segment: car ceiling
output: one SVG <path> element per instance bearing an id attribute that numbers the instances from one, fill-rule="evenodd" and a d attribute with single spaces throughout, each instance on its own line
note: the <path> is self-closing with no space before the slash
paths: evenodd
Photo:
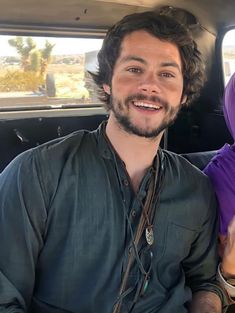
<path id="1" fill-rule="evenodd" d="M 2 26 L 10 24 L 17 25 L 40 25 L 60 27 L 66 27 L 81 28 L 85 27 L 92 28 L 107 28 L 127 14 L 144 11 L 149 9 L 156 8 L 167 5 L 185 9 L 196 16 L 200 24 L 210 32 L 216 34 L 218 30 L 235 25 L 235 0 L 229 0 L 163 0 L 111 0 L 107 1 L 103 0 L 38 0 L 0 0 L 1 9 L 0 12 L 0 22 Z"/>

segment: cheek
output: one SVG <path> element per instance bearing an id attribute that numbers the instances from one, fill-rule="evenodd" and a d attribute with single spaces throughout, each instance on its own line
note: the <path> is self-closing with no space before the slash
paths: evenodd
<path id="1" fill-rule="evenodd" d="M 113 77 L 112 84 L 112 85 L 115 89 L 115 86 L 119 87 L 121 86 L 126 87 L 124 86 L 129 85 L 133 82 L 132 81 L 129 77 L 125 76 L 119 76 L 117 77 Z"/>
<path id="2" fill-rule="evenodd" d="M 181 83 L 174 84 L 176 83 L 170 83 L 170 82 L 164 86 L 165 94 L 169 97 L 177 99 L 181 99 L 183 91 L 183 84 Z"/>
<path id="3" fill-rule="evenodd" d="M 163 81 L 162 84 L 167 89 L 171 90 L 172 92 L 179 93 L 183 90 L 183 81 L 181 80 L 165 80 L 167 81 Z"/>
<path id="4" fill-rule="evenodd" d="M 129 95 L 131 93 L 135 92 L 136 86 L 137 86 L 137 82 L 135 81 L 133 81 L 129 78 L 125 76 L 123 77 L 114 77 L 112 81 L 112 91 L 113 95 L 118 95 L 118 97 L 125 97 L 125 95 Z"/>

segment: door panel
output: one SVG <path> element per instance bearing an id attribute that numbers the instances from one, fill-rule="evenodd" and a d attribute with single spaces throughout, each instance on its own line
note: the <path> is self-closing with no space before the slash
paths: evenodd
<path id="1" fill-rule="evenodd" d="M 105 113 L 104 115 L 77 116 L 71 117 L 31 118 L 30 119 L 4 120 L 0 121 L 0 149 L 1 153 L 0 160 L 0 171 L 2 171 L 9 162 L 18 154 L 28 149 L 53 139 L 64 136 L 74 131 L 81 129 L 94 130 L 106 117 Z"/>

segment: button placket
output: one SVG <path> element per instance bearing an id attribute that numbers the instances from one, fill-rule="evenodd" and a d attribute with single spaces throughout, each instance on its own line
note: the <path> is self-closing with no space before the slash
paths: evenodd
<path id="1" fill-rule="evenodd" d="M 127 178 L 123 179 L 123 182 L 124 186 L 128 187 L 129 185 L 129 183 L 127 179 L 125 179 Z"/>
<path id="2" fill-rule="evenodd" d="M 128 249 L 128 254 L 130 255 L 133 251 L 133 247 L 131 245 Z"/>
<path id="3" fill-rule="evenodd" d="M 132 209 L 131 214 L 132 217 L 135 218 L 137 213 L 136 214 L 136 210 L 134 209 Z"/>

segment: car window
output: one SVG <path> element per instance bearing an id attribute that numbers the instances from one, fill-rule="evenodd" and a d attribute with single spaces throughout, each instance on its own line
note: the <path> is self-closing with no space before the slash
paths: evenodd
<path id="1" fill-rule="evenodd" d="M 224 79 L 225 85 L 226 85 L 232 75 L 235 71 L 235 29 L 231 29 L 233 30 L 229 30 L 225 35 L 223 39 L 222 46 L 223 69 L 224 75 Z"/>
<path id="2" fill-rule="evenodd" d="M 0 75 L 0 110 L 28 110 L 44 108 L 74 107 L 84 105 L 93 105 L 99 103 L 95 86 L 89 72 L 95 72 L 97 69 L 97 54 L 102 44 L 102 39 L 96 38 L 78 38 L 56 37 L 0 35 L 0 62 L 1 66 Z"/>

